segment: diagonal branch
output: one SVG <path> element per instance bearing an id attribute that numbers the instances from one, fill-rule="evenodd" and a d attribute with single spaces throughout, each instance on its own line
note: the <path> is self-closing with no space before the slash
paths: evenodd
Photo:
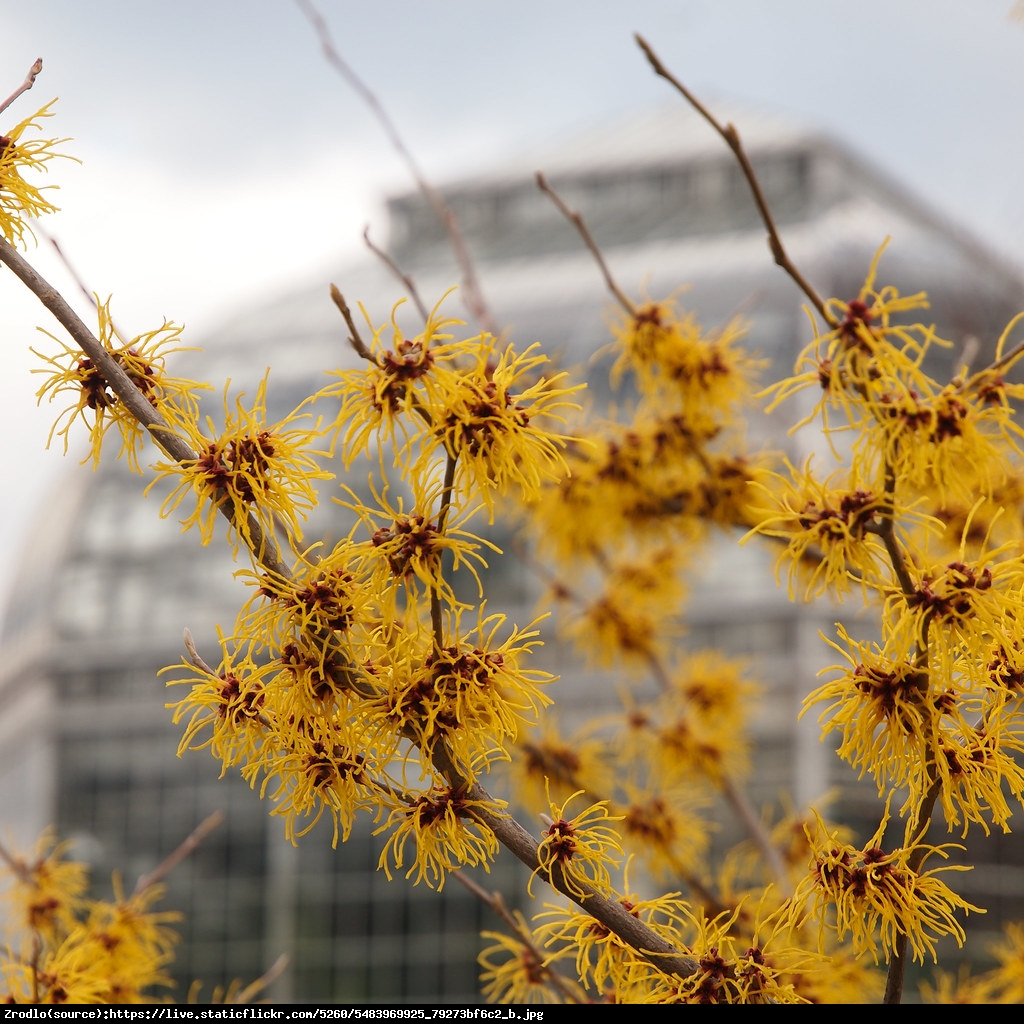
<path id="1" fill-rule="evenodd" d="M 404 273 L 392 257 L 386 252 L 371 241 L 369 234 L 369 224 L 364 228 L 363 235 L 364 242 L 373 254 L 383 262 L 404 287 L 425 322 L 429 322 L 429 313 L 419 294 L 411 275 Z"/>
<path id="2" fill-rule="evenodd" d="M 738 162 L 750 189 L 762 220 L 767 231 L 769 247 L 775 261 L 794 281 L 830 328 L 836 328 L 838 323 L 821 298 L 792 262 L 784 248 L 779 233 L 755 172 L 744 149 L 737 129 L 731 124 L 722 125 L 714 116 L 664 65 L 644 38 L 637 33 L 635 40 L 645 54 L 655 73 L 664 78 L 677 89 L 696 111 L 705 119 L 727 144 Z"/>
<path id="3" fill-rule="evenodd" d="M 121 365 L 82 321 L 59 292 L 40 275 L 9 242 L 0 237 L 0 263 L 7 265 L 53 315 L 90 359 L 128 411 L 149 433 L 154 442 L 171 458 L 182 464 L 193 464 L 199 456 L 185 440 L 173 431 L 158 411 L 132 381 Z M 281 578 L 290 578 L 290 573 L 282 561 L 276 544 L 253 515 L 247 513 L 246 524 L 254 558 L 270 572 Z M 234 525 L 238 526 L 230 505 L 225 503 L 219 506 L 221 513 Z M 239 535 L 245 537 L 244 532 L 239 528 Z"/>
<path id="4" fill-rule="evenodd" d="M 546 963 L 547 957 L 543 950 L 536 945 L 528 928 L 509 911 L 499 892 L 488 892 L 480 886 L 463 870 L 457 870 L 452 873 L 457 881 L 502 920 L 515 937 L 529 952 L 544 983 L 567 1003 L 576 1004 L 587 1002 L 585 995 L 577 985 Z"/>
<path id="5" fill-rule="evenodd" d="M 37 75 L 41 72 L 43 65 L 42 58 L 37 58 L 30 68 L 24 80 L 18 88 L 4 100 L 0 104 L 0 113 L 7 109 L 20 95 L 33 87 Z"/>
<path id="6" fill-rule="evenodd" d="M 538 842 L 514 817 L 487 810 L 496 801 L 479 783 L 471 782 L 464 777 L 442 745 L 438 743 L 433 750 L 433 762 L 452 788 L 464 793 L 472 802 L 484 805 L 475 809 L 472 814 L 494 834 L 498 841 L 532 871 L 614 933 L 661 972 L 688 977 L 699 970 L 697 960 L 683 954 L 670 943 L 630 914 L 622 904 L 605 896 L 581 879 L 575 878 L 572 889 L 559 877 L 541 867 L 537 854 Z"/>
<path id="7" fill-rule="evenodd" d="M 483 294 L 468 247 L 454 212 L 441 195 L 428 181 L 405 144 L 397 128 L 378 98 L 343 58 L 334 43 L 325 20 L 310 0 L 295 0 L 314 29 L 326 60 L 366 104 L 384 131 L 389 141 L 405 165 L 420 191 L 431 206 L 446 232 L 462 274 L 463 300 L 471 314 L 483 330 L 493 335 L 499 333 Z"/>
<path id="8" fill-rule="evenodd" d="M 549 184 L 542 172 L 538 171 L 535 176 L 538 188 L 549 196 L 563 216 L 572 223 L 580 235 L 584 243 L 593 256 L 604 278 L 607 287 L 624 309 L 629 316 L 636 316 L 636 308 L 614 280 L 598 246 L 587 226 L 580 212 L 571 209 Z"/>
<path id="9" fill-rule="evenodd" d="M 223 811 L 217 810 L 205 818 L 174 851 L 150 872 L 139 877 L 133 893 L 136 896 L 160 882 L 182 861 L 194 852 L 205 838 L 226 819 Z"/>

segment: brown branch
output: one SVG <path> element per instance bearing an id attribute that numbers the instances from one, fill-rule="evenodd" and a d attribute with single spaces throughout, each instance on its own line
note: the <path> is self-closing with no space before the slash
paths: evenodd
<path id="1" fill-rule="evenodd" d="M 783 858 L 771 838 L 770 834 L 754 811 L 745 794 L 730 776 L 723 774 L 721 784 L 722 791 L 727 801 L 764 857 L 770 872 L 784 892 L 789 890 L 789 879 Z"/>
<path id="2" fill-rule="evenodd" d="M 243 1005 L 275 982 L 289 965 L 290 959 L 287 954 L 281 954 L 264 974 L 238 991 L 230 1001 L 231 1005 Z"/>
<path id="3" fill-rule="evenodd" d="M 887 977 L 883 1003 L 888 1004 L 897 1004 L 901 1001 L 907 962 L 908 935 L 902 930 L 897 937 L 893 955 L 888 965 Z M 941 778 L 935 778 L 922 800 L 917 824 L 919 838 L 922 840 L 930 822 L 935 802 L 941 789 Z M 908 861 L 908 868 L 916 874 L 919 870 L 927 852 L 927 847 L 919 844 L 913 850 Z"/>
<path id="4" fill-rule="evenodd" d="M 568 979 L 545 963 L 548 955 L 534 943 L 532 935 L 523 925 L 507 908 L 499 892 L 488 893 L 462 870 L 457 870 L 451 873 L 459 883 L 477 898 L 505 923 L 516 939 L 529 951 L 544 979 L 544 983 L 568 1003 L 575 1004 L 588 1002 L 584 993 Z"/>
<path id="5" fill-rule="evenodd" d="M 180 862 L 193 853 L 205 838 L 226 819 L 223 811 L 217 810 L 204 819 L 182 843 L 152 871 L 139 877 L 132 896 L 137 896 L 163 880 Z"/>
<path id="6" fill-rule="evenodd" d="M 37 226 L 33 229 L 51 245 L 65 269 L 71 277 L 88 303 L 95 308 L 99 309 L 99 304 L 96 296 L 88 287 L 54 236 L 50 235 L 42 226 Z M 125 343 L 126 337 L 111 318 L 110 325 L 114 334 L 121 342 Z"/>
<path id="7" fill-rule="evenodd" d="M 624 809 L 618 802 L 595 793 L 564 765 L 549 757 L 542 747 L 527 741 L 521 741 L 519 747 L 530 759 L 540 765 L 548 776 L 561 782 L 574 791 L 580 793 L 593 802 L 605 802 L 617 817 Z M 702 903 L 708 916 L 713 918 L 727 909 L 715 893 L 683 865 L 665 844 L 660 844 L 675 874 Z"/>
<path id="8" fill-rule="evenodd" d="M 406 146 L 394 123 L 377 97 L 341 56 L 334 43 L 325 20 L 310 0 L 296 0 L 297 5 L 312 25 L 327 61 L 359 96 L 372 112 L 420 190 L 431 206 L 446 232 L 462 274 L 463 300 L 473 317 L 484 331 L 493 335 L 499 334 L 482 292 L 470 254 L 455 214 L 439 192 L 429 183 Z"/>
<path id="9" fill-rule="evenodd" d="M 469 781 L 456 766 L 442 744 L 436 744 L 432 751 L 433 764 L 454 790 L 465 794 L 467 799 L 479 805 L 472 810 L 473 817 L 492 832 L 498 841 L 532 871 L 615 934 L 655 967 L 665 973 L 688 977 L 700 969 L 697 960 L 683 954 L 663 938 L 630 914 L 622 904 L 605 896 L 581 879 L 575 879 L 571 889 L 561 877 L 542 869 L 537 855 L 538 842 L 514 817 L 486 809 L 495 804 L 494 798 L 478 783 Z"/>
<path id="10" fill-rule="evenodd" d="M 350 333 L 349 342 L 354 351 L 363 359 L 375 365 L 379 365 L 378 361 L 365 344 L 356 326 L 350 309 L 343 295 L 336 285 L 331 282 L 330 289 L 330 297 L 339 310 L 344 319 Z"/>
<path id="11" fill-rule="evenodd" d="M 429 313 L 419 294 L 412 277 L 404 273 L 391 256 L 372 242 L 369 236 L 369 224 L 364 229 L 363 236 L 364 242 L 373 254 L 385 264 L 406 290 L 425 323 L 429 321 Z"/>
<path id="12" fill-rule="evenodd" d="M 608 289 L 631 317 L 636 315 L 636 307 L 619 287 L 612 276 L 600 250 L 580 213 L 571 209 L 549 184 L 542 172 L 538 171 L 535 176 L 538 188 L 548 196 L 565 218 L 573 224 L 587 248 L 593 256 L 603 276 Z"/>
<path id="13" fill-rule="evenodd" d="M 437 521 L 437 533 L 440 538 L 444 538 L 453 495 L 454 481 L 458 460 L 458 456 L 449 452 L 447 456 Z M 430 593 L 430 606 L 433 636 L 436 650 L 440 652 L 444 646 L 444 638 L 440 586 L 433 586 Z"/>
<path id="14" fill-rule="evenodd" d="M 131 380 L 121 365 L 85 325 L 59 292 L 40 275 L 9 242 L 0 237 L 0 263 L 6 264 L 53 315 L 90 359 L 127 410 L 168 456 L 184 466 L 197 462 L 198 455 L 182 437 L 172 430 L 159 412 Z M 290 574 L 282 561 L 276 544 L 251 512 L 237 522 L 230 504 L 225 502 L 218 508 L 244 539 L 248 530 L 247 542 L 254 558 L 270 572 L 282 578 L 290 578 Z"/>
<path id="15" fill-rule="evenodd" d="M 0 113 L 7 109 L 20 95 L 33 87 L 37 75 L 41 72 L 43 65 L 42 58 L 37 58 L 30 68 L 23 83 L 4 100 L 0 104 Z"/>
<path id="16" fill-rule="evenodd" d="M 792 279 L 808 299 L 828 326 L 834 329 L 838 326 L 838 321 L 828 310 L 824 302 L 788 257 L 758 179 L 743 146 L 737 129 L 731 124 L 722 125 L 700 101 L 668 70 L 641 35 L 637 34 L 634 38 L 643 51 L 656 74 L 668 81 L 713 128 L 727 144 L 738 162 L 750 189 L 768 235 L 768 244 L 775 261 Z"/>

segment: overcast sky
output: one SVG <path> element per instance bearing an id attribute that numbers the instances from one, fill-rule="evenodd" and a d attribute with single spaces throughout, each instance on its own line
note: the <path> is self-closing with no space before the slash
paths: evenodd
<path id="1" fill-rule="evenodd" d="M 1024 22 L 1011 18 L 1012 0 L 523 0 L 494 0 L 319 0 L 341 51 L 381 98 L 431 177 L 464 176 L 523 147 L 675 98 L 648 70 L 630 36 L 640 30 L 681 77 L 706 96 L 732 97 L 793 114 L 845 141 L 1019 266 L 1024 266 Z M 372 117 L 321 58 L 313 31 L 292 0 L 0 0 L 4 63 L 0 68 L 0 95 L 16 87 L 37 55 L 46 64 L 34 90 L 0 118 L 0 132 L 53 96 L 60 96 L 51 132 L 74 139 L 66 148 L 84 162 L 52 165 L 63 212 L 45 222 L 93 290 L 114 296 L 114 313 L 132 333 L 153 328 L 165 317 L 185 323 L 189 340 L 200 341 L 239 306 L 279 293 L 353 257 L 366 221 L 383 228 L 380 198 L 409 184 Z M 0 340 L 7 366 L 0 379 L 5 502 L 0 503 L 0 593 L 36 501 L 63 467 L 59 454 L 42 452 L 52 411 L 35 409 L 27 348 L 46 315 L 3 270 L 0 274 Z M 63 271 L 43 246 L 29 257 L 61 287 L 73 292 Z"/>

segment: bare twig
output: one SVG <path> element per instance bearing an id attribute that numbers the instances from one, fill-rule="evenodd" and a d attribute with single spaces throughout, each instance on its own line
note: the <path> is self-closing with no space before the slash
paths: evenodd
<path id="1" fill-rule="evenodd" d="M 247 1004 L 252 998 L 268 988 L 273 984 L 289 965 L 290 959 L 287 954 L 281 954 L 266 972 L 240 990 L 230 1001 L 233 1005 Z"/>
<path id="2" fill-rule="evenodd" d="M 99 305 L 96 294 L 89 289 L 55 237 L 51 235 L 41 226 L 36 225 L 33 230 L 40 235 L 51 245 L 65 269 L 74 281 L 82 294 L 92 307 L 99 309 Z M 116 323 L 111 318 L 110 325 L 114 334 L 123 344 L 126 340 L 126 335 L 121 331 Z"/>
<path id="3" fill-rule="evenodd" d="M 363 359 L 377 365 L 377 360 L 365 344 L 356 326 L 350 309 L 341 291 L 332 283 L 330 287 L 330 296 L 341 313 L 350 332 L 350 344 L 355 352 Z"/>
<path id="4" fill-rule="evenodd" d="M 216 676 L 215 672 L 204 660 L 200 655 L 196 647 L 192 633 L 187 627 L 183 632 L 184 645 L 185 645 L 189 658 L 196 667 L 212 676 Z"/>
<path id="5" fill-rule="evenodd" d="M 830 328 L 836 328 L 839 322 L 828 310 L 824 302 L 788 257 L 755 172 L 744 149 L 737 129 L 731 124 L 722 125 L 698 99 L 667 69 L 644 38 L 637 33 L 635 40 L 643 51 L 656 74 L 670 82 L 723 139 L 735 156 L 747 181 L 768 235 L 768 241 L 774 260 L 794 281 Z"/>
<path id="6" fill-rule="evenodd" d="M 462 274 L 463 300 L 473 317 L 484 331 L 497 336 L 498 331 L 483 295 L 469 251 L 455 214 L 439 192 L 429 183 L 402 139 L 394 123 L 377 97 L 341 56 L 334 43 L 325 20 L 310 0 L 296 0 L 297 4 L 309 21 L 316 33 L 327 61 L 360 97 L 369 108 L 382 128 L 421 192 L 430 204 L 446 232 Z"/>
<path id="7" fill-rule="evenodd" d="M 137 882 L 133 894 L 137 896 L 161 881 L 183 860 L 191 854 L 211 832 L 226 819 L 223 811 L 217 810 L 204 819 L 182 843 L 152 871 L 140 877 Z"/>
<path id="8" fill-rule="evenodd" d="M 770 873 L 776 880 L 783 892 L 789 892 L 789 878 L 782 856 L 772 840 L 771 836 L 751 806 L 744 792 L 729 775 L 723 774 L 721 785 L 723 794 L 766 861 Z"/>
<path id="9" fill-rule="evenodd" d="M 462 870 L 457 870 L 451 873 L 458 882 L 474 895 L 497 916 L 502 920 L 515 937 L 530 953 L 546 984 L 568 1003 L 582 1003 L 587 1002 L 586 996 L 574 983 L 545 963 L 548 955 L 534 943 L 532 935 L 508 909 L 499 892 L 487 892 Z"/>
<path id="10" fill-rule="evenodd" d="M 897 936 L 892 956 L 889 962 L 883 1004 L 897 1004 L 901 1002 L 907 959 L 908 937 L 906 931 L 901 930 Z M 941 789 L 941 778 L 936 778 L 924 796 L 919 810 L 916 825 L 920 838 L 923 839 L 931 818 L 935 802 Z M 908 861 L 908 868 L 913 872 L 918 873 L 928 849 L 919 843 L 914 849 Z"/>
<path id="11" fill-rule="evenodd" d="M 542 172 L 538 171 L 535 176 L 538 188 L 549 196 L 562 215 L 574 225 L 587 248 L 593 256 L 604 278 L 607 287 L 624 309 L 628 315 L 635 316 L 636 308 L 614 280 L 599 248 L 580 213 L 571 209 L 549 184 Z"/>
<path id="12" fill-rule="evenodd" d="M 387 253 L 372 242 L 369 236 L 369 224 L 364 228 L 363 237 L 365 243 L 372 253 L 381 260 L 401 283 L 416 306 L 418 311 L 425 322 L 429 320 L 429 313 L 419 294 L 412 277 L 404 273 L 393 259 Z"/>
<path id="13" fill-rule="evenodd" d="M 43 66 L 42 58 L 37 58 L 29 69 L 25 79 L 19 87 L 4 100 L 0 104 L 0 113 L 7 109 L 20 95 L 33 87 L 36 78 L 41 71 Z"/>

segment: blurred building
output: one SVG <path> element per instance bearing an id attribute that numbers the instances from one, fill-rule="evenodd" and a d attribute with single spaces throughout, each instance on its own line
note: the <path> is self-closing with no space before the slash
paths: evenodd
<path id="1" fill-rule="evenodd" d="M 93 864 L 99 883 L 117 868 L 130 879 L 154 867 L 212 810 L 223 808 L 228 819 L 170 878 L 167 905 L 185 912 L 177 976 L 214 985 L 257 976 L 284 951 L 293 959 L 277 991 L 280 998 L 335 1000 L 409 999 L 468 1002 L 476 998 L 478 931 L 494 924 L 472 898 L 452 882 L 441 895 L 376 873 L 380 844 L 366 828 L 334 852 L 324 823 L 293 849 L 250 787 L 236 777 L 221 778 L 205 751 L 175 758 L 180 729 L 172 726 L 158 669 L 181 660 L 183 626 L 192 629 L 202 650 L 215 651 L 215 624 L 230 625 L 244 592 L 222 547 L 205 548 L 157 516 L 159 502 L 141 500 L 144 482 L 113 464 L 98 471 L 71 465 L 28 539 L 3 623 L 0 669 L 0 834 L 26 842 L 50 822 Z M 603 281 L 576 234 L 534 185 L 533 172 L 541 168 L 569 204 L 582 212 L 621 286 L 659 298 L 689 284 L 682 301 L 712 326 L 742 308 L 752 322 L 749 342 L 782 374 L 809 336 L 799 292 L 772 260 L 745 182 L 727 149 L 700 119 L 681 108 L 642 115 L 528 156 L 519 154 L 488 171 L 442 189 L 461 223 L 495 317 L 522 346 L 537 340 L 564 365 L 583 364 L 607 342 Z M 1024 302 L 1021 283 L 995 258 L 843 147 L 799 126 L 757 111 L 733 110 L 791 255 L 822 294 L 853 297 L 881 241 L 892 235 L 881 275 L 907 293 L 925 288 L 938 300 L 930 313 L 944 337 L 990 341 Z M 817 631 L 832 625 L 832 609 L 791 604 L 775 584 L 771 553 L 722 538 L 698 608 L 689 609 L 690 642 L 752 656 L 770 692 L 755 723 L 759 750 L 752 797 L 774 801 L 786 790 L 800 803 L 840 784 L 844 812 L 878 822 L 873 790 L 855 787 L 819 740 L 815 721 L 795 722 L 800 703 L 826 656 Z M 321 382 L 320 371 L 354 363 L 324 279 L 303 292 L 254 302 L 206 341 L 196 374 L 251 391 L 270 365 L 270 418 L 284 414 Z M 412 193 L 389 200 L 390 251 L 430 303 L 459 279 L 443 229 L 422 196 Z M 992 859 L 965 880 L 968 899 L 1023 918 L 1021 849 L 1004 836 Z M 376 324 L 385 321 L 401 291 L 387 269 L 369 258 L 332 276 L 352 304 L 362 302 Z M 529 619 L 539 586 L 514 554 L 493 564 L 486 581 L 514 620 Z M 547 647 L 548 668 L 562 672 L 561 700 L 613 701 L 582 679 L 568 650 Z M 504 889 L 521 886 L 522 873 L 504 858 L 485 884 Z M 766 419 L 751 430 L 777 447 L 791 445 L 776 422 Z M 316 528 L 340 534 L 329 502 Z"/>

